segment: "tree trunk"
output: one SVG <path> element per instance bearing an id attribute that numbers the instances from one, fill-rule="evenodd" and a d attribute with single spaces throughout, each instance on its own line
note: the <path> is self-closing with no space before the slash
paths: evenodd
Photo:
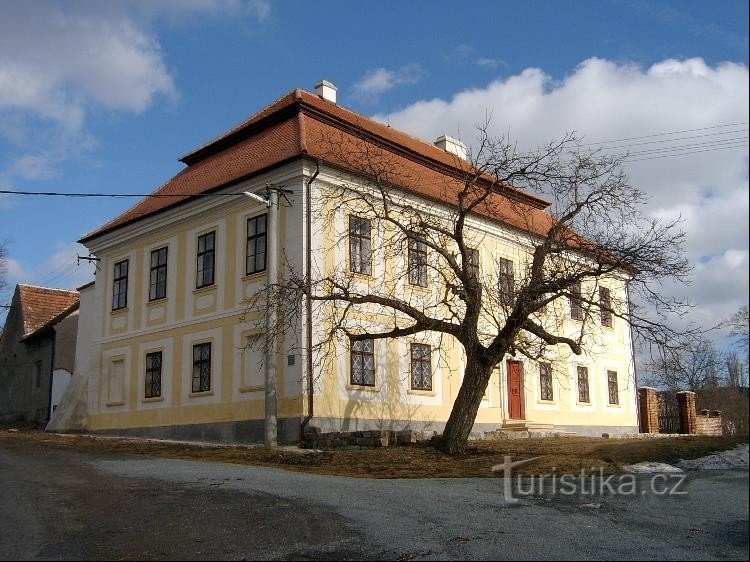
<path id="1" fill-rule="evenodd" d="M 453 455 L 463 453 L 466 449 L 468 438 L 473 427 L 479 407 L 483 398 L 493 367 L 475 359 L 468 358 L 467 364 L 464 373 L 464 378 L 438 447 L 444 452 Z"/>

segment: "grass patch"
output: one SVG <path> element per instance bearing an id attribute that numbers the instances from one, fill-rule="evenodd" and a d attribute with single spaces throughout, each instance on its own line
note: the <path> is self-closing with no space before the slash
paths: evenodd
<path id="1" fill-rule="evenodd" d="M 623 465 L 646 461 L 673 463 L 681 459 L 699 458 L 715 452 L 730 449 L 748 441 L 747 437 L 687 437 L 652 439 L 612 439 L 573 437 L 472 442 L 465 454 L 454 457 L 444 454 L 428 444 L 407 445 L 380 449 L 313 452 L 283 448 L 270 451 L 261 447 L 198 445 L 194 444 L 78 435 L 56 435 L 28 429 L 12 432 L 0 428 L 0 447 L 33 447 L 36 454 L 42 454 L 51 447 L 108 454 L 129 454 L 274 467 L 311 473 L 352 477 L 393 478 L 488 477 L 492 466 L 503 462 L 504 456 L 509 455 L 515 460 L 541 456 L 538 460 L 513 470 L 519 474 L 569 473 L 602 468 L 605 473 L 620 473 Z"/>

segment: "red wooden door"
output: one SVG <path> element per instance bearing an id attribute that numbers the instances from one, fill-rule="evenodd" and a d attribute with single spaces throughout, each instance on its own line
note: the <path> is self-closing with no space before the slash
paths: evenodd
<path id="1" fill-rule="evenodd" d="M 518 361 L 507 361 L 507 368 L 508 398 L 508 411 L 510 419 L 523 419 L 521 392 L 522 382 L 522 363 Z"/>

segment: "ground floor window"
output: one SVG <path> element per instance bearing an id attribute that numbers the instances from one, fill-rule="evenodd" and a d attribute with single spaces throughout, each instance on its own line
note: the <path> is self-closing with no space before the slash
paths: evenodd
<path id="1" fill-rule="evenodd" d="M 211 343 L 201 343 L 193 346 L 193 362 L 192 385 L 192 392 L 205 392 L 210 390 L 211 378 Z"/>
<path id="2" fill-rule="evenodd" d="M 428 344 L 412 343 L 410 347 L 411 351 L 410 355 L 411 359 L 411 389 L 418 390 L 432 391 L 431 348 Z"/>
<path id="3" fill-rule="evenodd" d="M 352 385 L 367 386 L 375 386 L 374 348 L 374 339 L 350 340 L 350 382 Z"/>
<path id="4" fill-rule="evenodd" d="M 618 387 L 617 372 L 613 371 L 607 371 L 608 386 L 609 404 L 614 405 L 619 405 L 619 394 Z"/>
<path id="5" fill-rule="evenodd" d="M 590 403 L 589 387 L 588 372 L 588 368 L 583 366 L 577 366 L 578 390 L 578 401 L 582 403 Z"/>
<path id="6" fill-rule="evenodd" d="M 552 371 L 550 363 L 540 363 L 540 396 L 541 400 L 552 401 L 553 398 Z"/>
<path id="7" fill-rule="evenodd" d="M 145 398 L 155 398 L 161 396 L 162 361 L 162 351 L 149 353 L 146 356 L 145 392 Z"/>

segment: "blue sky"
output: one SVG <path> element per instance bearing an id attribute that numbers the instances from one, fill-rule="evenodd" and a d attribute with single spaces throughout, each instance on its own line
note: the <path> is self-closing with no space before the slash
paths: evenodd
<path id="1" fill-rule="evenodd" d="M 182 168 L 176 157 L 210 139 L 293 87 L 311 89 L 321 77 L 336 83 L 341 104 L 430 140 L 442 132 L 466 135 L 487 110 L 499 132 L 509 131 L 523 144 L 542 143 L 573 128 L 595 141 L 699 129 L 717 134 L 708 141 L 747 138 L 748 1 L 679 1 L 633 0 L 498 2 L 279 2 L 259 0 L 154 0 L 147 2 L 6 2 L 0 22 L 0 189 L 73 192 L 148 193 Z M 652 214 L 684 217 L 689 238 L 688 254 L 698 266 L 691 288 L 666 288 L 685 294 L 699 304 L 694 320 L 705 324 L 714 323 L 748 301 L 747 143 L 740 140 L 717 151 L 631 163 L 630 176 L 654 195 Z M 89 265 L 75 266 L 76 239 L 135 203 L 127 199 L 51 199 L 0 195 L 0 239 L 7 242 L 9 281 L 74 287 L 91 277 Z"/>

